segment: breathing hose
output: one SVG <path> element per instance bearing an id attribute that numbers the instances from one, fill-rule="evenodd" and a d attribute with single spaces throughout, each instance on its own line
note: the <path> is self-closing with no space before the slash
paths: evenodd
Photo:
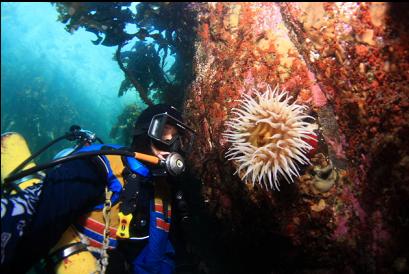
<path id="1" fill-rule="evenodd" d="M 176 153 L 172 153 L 164 160 L 160 160 L 158 157 L 141 153 L 121 150 L 100 150 L 96 151 L 84 152 L 78 154 L 70 155 L 56 159 L 48 163 L 36 166 L 23 171 L 17 174 L 12 175 L 4 179 L 5 185 L 9 184 L 15 189 L 19 192 L 19 188 L 12 182 L 22 178 L 36 172 L 59 165 L 68 161 L 79 159 L 92 156 L 109 155 L 118 155 L 132 157 L 136 159 L 156 165 L 163 165 L 166 169 L 171 175 L 176 176 L 180 174 L 184 171 L 185 167 L 184 160 L 180 154 Z"/>

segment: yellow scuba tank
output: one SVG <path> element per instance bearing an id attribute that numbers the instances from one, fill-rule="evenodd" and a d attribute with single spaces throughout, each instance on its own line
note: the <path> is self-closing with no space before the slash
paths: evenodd
<path id="1" fill-rule="evenodd" d="M 1 135 L 1 183 L 3 188 L 3 179 L 8 177 L 12 171 L 31 155 L 31 153 L 26 141 L 23 136 L 15 132 L 9 132 Z M 55 268 L 55 272 L 60 274 L 97 273 L 97 261 L 90 251 L 81 251 L 65 258 L 56 264 Z M 68 246 L 72 247 L 77 243 L 81 243 L 81 240 L 75 228 L 74 229 L 71 225 L 65 232 L 58 243 L 51 251 L 61 250 Z M 42 181 L 38 178 L 30 176 L 26 176 L 17 183 L 20 188 L 24 189 Z M 25 170 L 35 166 L 35 163 L 31 162 L 21 170 Z"/>
<path id="2" fill-rule="evenodd" d="M 7 178 L 12 171 L 31 155 L 29 148 L 23 136 L 17 133 L 13 132 L 9 132 L 1 135 L 1 184 L 3 184 L 4 178 Z M 40 182 L 40 179 L 31 177 L 31 178 L 24 177 L 25 181 L 20 181 L 19 186 L 20 188 L 24 189 L 36 183 Z M 23 171 L 36 165 L 32 162 L 23 167 Z"/>
<path id="3" fill-rule="evenodd" d="M 64 233 L 55 247 L 51 251 L 51 253 L 56 252 L 61 254 L 68 252 L 74 252 L 67 257 L 63 258 L 56 258 L 59 259 L 54 268 L 56 274 L 67 274 L 90 273 L 98 273 L 98 263 L 96 259 L 89 250 L 76 250 L 76 247 L 81 246 L 81 240 L 77 230 L 71 225 Z"/>

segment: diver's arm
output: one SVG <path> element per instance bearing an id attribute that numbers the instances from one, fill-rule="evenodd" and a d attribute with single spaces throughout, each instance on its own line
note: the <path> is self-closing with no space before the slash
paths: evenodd
<path id="1" fill-rule="evenodd" d="M 31 223 L 37 207 L 42 188 L 42 183 L 39 183 L 25 189 L 26 190 L 16 194 L 4 194 L 1 200 L 1 266 L 5 265 L 14 257 L 16 247 L 20 239 L 26 231 L 26 229 Z"/>
<path id="2" fill-rule="evenodd" d="M 65 230 L 80 216 L 86 213 L 102 199 L 107 180 L 106 173 L 101 172 L 97 165 L 88 159 L 82 159 L 80 160 L 74 160 L 60 165 L 48 172 L 43 182 L 42 192 L 38 204 L 36 213 L 33 217 L 32 222 L 19 242 L 10 266 L 11 272 L 24 272 L 42 257 L 46 256 L 49 251 L 57 242 Z M 25 260 L 20 260 L 22 256 Z"/>

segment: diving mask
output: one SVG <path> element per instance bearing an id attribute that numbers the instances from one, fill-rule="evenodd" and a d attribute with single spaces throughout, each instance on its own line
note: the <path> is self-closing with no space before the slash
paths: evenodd
<path id="1" fill-rule="evenodd" d="M 172 116 L 165 112 L 160 114 L 155 115 L 152 119 L 148 131 L 148 136 L 154 140 L 167 147 L 171 151 L 180 151 L 184 153 L 188 153 L 191 151 L 194 140 L 195 134 L 194 130 L 190 128 L 185 124 Z"/>

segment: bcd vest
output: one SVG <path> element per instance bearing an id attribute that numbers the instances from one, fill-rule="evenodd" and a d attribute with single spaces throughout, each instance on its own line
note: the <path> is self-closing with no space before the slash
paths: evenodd
<path id="1" fill-rule="evenodd" d="M 107 188 L 112 191 L 111 202 L 109 236 L 109 249 L 117 248 L 119 241 L 145 241 L 149 246 L 144 247 L 138 259 L 142 265 L 148 256 L 149 260 L 160 265 L 159 260 L 166 254 L 175 252 L 168 239 L 168 234 L 170 226 L 171 214 L 170 192 L 167 185 L 157 185 L 153 188 L 151 175 L 149 169 L 134 158 L 115 155 L 101 155 L 93 159 L 107 175 Z M 102 210 L 105 203 L 101 203 L 84 215 L 64 233 L 60 240 L 51 252 L 51 257 L 56 266 L 56 273 L 88 273 L 87 271 L 96 269 L 96 261 L 94 256 L 90 256 L 89 250 L 96 251 L 102 247 L 104 235 L 105 223 Z M 107 149 L 121 149 L 119 145 L 91 145 L 80 149 L 74 153 Z M 78 249 L 72 248 L 72 253 L 64 251 L 75 245 L 83 247 Z M 88 244 L 88 250 L 84 248 L 84 242 Z M 165 242 L 158 246 L 159 242 Z"/>

